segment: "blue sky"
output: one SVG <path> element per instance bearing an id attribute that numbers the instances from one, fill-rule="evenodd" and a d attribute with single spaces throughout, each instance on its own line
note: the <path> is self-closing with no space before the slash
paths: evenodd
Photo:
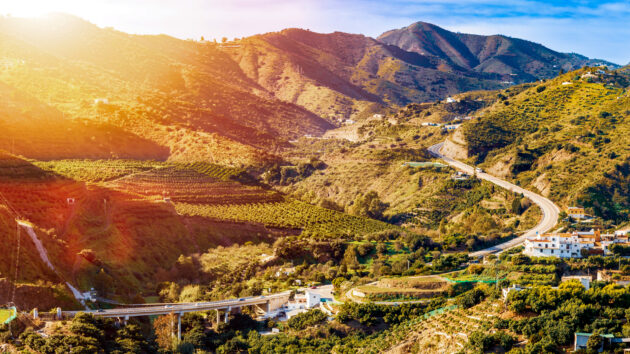
<path id="1" fill-rule="evenodd" d="M 0 13 L 10 13 L 15 16 L 34 16 L 46 12 L 65 12 L 77 15 L 101 26 L 110 26 L 123 31 L 135 33 L 164 33 L 183 38 L 198 38 L 202 35 L 207 38 L 240 37 L 294 27 L 306 28 L 320 32 L 342 31 L 377 36 L 386 30 L 403 27 L 417 21 L 431 22 L 450 30 L 480 34 L 503 34 L 541 43 L 555 50 L 566 52 L 572 51 L 592 57 L 605 59 L 621 64 L 630 63 L 630 0 L 605 0 L 601 1 L 579 0 L 556 1 L 511 0 L 271 0 L 20 0 L 3 4 Z"/>

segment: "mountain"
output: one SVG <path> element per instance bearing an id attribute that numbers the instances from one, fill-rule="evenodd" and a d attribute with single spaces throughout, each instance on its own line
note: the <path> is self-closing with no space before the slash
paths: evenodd
<path id="1" fill-rule="evenodd" d="M 67 120 L 86 119 L 93 122 L 106 123 L 153 142 L 170 151 L 167 158 L 185 160 L 209 160 L 229 164 L 255 164 L 274 158 L 268 155 L 278 146 L 286 145 L 288 139 L 306 134 L 320 135 L 332 126 L 329 122 L 299 106 L 278 100 L 244 75 L 238 66 L 216 46 L 196 42 L 179 40 L 165 36 L 136 36 L 98 27 L 75 17 L 56 14 L 44 20 L 30 20 L 7 17 L 0 19 L 0 80 L 13 90 L 57 111 Z"/>
<path id="2" fill-rule="evenodd" d="M 433 101 L 459 92 L 480 89 L 492 89 L 502 87 L 498 76 L 471 72 L 450 66 L 437 59 L 402 50 L 395 46 L 385 44 L 366 36 L 339 32 L 324 34 L 298 29 L 289 29 L 246 38 L 223 47 L 239 65 L 247 76 L 269 91 L 281 100 L 299 105 L 333 122 L 339 123 L 345 119 L 358 117 L 377 112 L 384 107 L 405 105 L 411 102 Z"/>
<path id="3" fill-rule="evenodd" d="M 466 52 L 463 44 L 457 46 L 459 55 L 453 60 L 433 54 L 445 50 L 438 46 L 424 54 L 404 43 L 389 43 L 395 32 L 378 40 L 360 35 L 339 32 L 323 34 L 297 29 L 263 34 L 224 43 L 204 41 L 181 40 L 167 36 L 130 35 L 108 28 L 101 28 L 73 16 L 59 14 L 38 20 L 7 17 L 0 18 L 0 80 L 6 89 L 30 100 L 68 124 L 83 124 L 91 131 L 97 127 L 108 127 L 112 141 L 143 140 L 139 146 L 154 145 L 143 156 L 161 160 L 197 161 L 205 160 L 228 165 L 255 166 L 278 162 L 280 152 L 290 147 L 289 141 L 308 135 L 319 136 L 351 119 L 358 120 L 399 108 L 413 102 L 430 102 L 465 91 L 505 88 L 506 72 L 518 71 L 520 80 L 533 80 L 550 75 L 557 70 L 532 71 L 531 52 L 550 53 L 554 52 L 532 44 L 536 49 L 515 51 L 495 50 L 492 59 L 479 60 L 490 44 L 480 45 L 479 49 Z M 103 143 L 99 133 L 93 133 L 95 141 L 83 155 L 87 141 L 76 145 L 75 154 L 66 149 L 56 157 L 134 157 L 133 144 Z M 0 140 L 0 147 L 28 157 L 47 158 L 43 154 L 23 148 L 5 135 Z M 491 62 L 507 57 L 512 54 L 510 70 L 492 70 Z M 510 43 L 530 43 L 501 37 L 508 48 Z M 23 107 L 12 98 L 8 96 L 6 104 Z M 54 157 L 58 149 L 54 143 L 47 153 Z M 440 38 L 452 38 L 433 26 Z M 580 63 L 588 61 L 576 56 L 564 55 Z M 477 43 L 471 39 L 467 45 Z"/>
<path id="4" fill-rule="evenodd" d="M 509 81 L 520 82 L 526 82 L 544 78 L 550 78 L 556 76 L 560 70 L 571 71 L 585 66 L 606 65 L 614 69 L 617 65 L 602 60 L 592 59 L 573 53 L 560 53 L 533 42 L 501 35 L 486 36 L 451 32 L 435 25 L 423 22 L 417 22 L 407 27 L 386 32 L 379 36 L 378 40 L 384 43 L 397 46 L 405 50 L 441 60 L 450 65 L 461 69 L 482 73 L 488 73 L 504 75 Z"/>

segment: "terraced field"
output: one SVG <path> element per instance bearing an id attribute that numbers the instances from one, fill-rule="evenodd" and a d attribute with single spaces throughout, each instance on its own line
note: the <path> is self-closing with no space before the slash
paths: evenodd
<path id="1" fill-rule="evenodd" d="M 147 171 L 129 175 L 106 184 L 108 187 L 141 195 L 146 197 L 167 198 L 174 202 L 196 204 L 237 204 L 275 202 L 283 199 L 278 193 L 267 190 L 255 185 L 247 185 L 231 180 L 230 171 L 206 168 L 198 165 L 196 170 L 182 166 L 160 166 L 160 167 Z"/>
<path id="2" fill-rule="evenodd" d="M 466 346 L 469 336 L 474 332 L 478 331 L 493 332 L 493 323 L 500 315 L 502 308 L 502 303 L 498 301 L 486 301 L 469 309 L 457 309 L 434 316 L 424 320 L 420 320 L 405 323 L 393 329 L 383 341 L 382 350 L 388 353 L 443 353 L 470 352 Z"/>
<path id="3" fill-rule="evenodd" d="M 365 294 L 365 298 L 375 301 L 389 301 L 408 300 L 428 298 L 440 295 L 448 290 L 449 284 L 445 279 L 435 276 L 427 276 L 425 277 L 386 278 L 384 278 L 375 283 L 377 284 L 360 286 L 356 288 L 357 291 Z"/>
<path id="4" fill-rule="evenodd" d="M 163 163 L 149 161 L 131 160 L 55 160 L 57 161 L 35 162 L 33 164 L 41 168 L 78 181 L 91 182 L 100 182 L 113 180 L 131 174 L 149 170 L 156 167 L 164 165 Z"/>
<path id="5" fill-rule="evenodd" d="M 316 206 L 296 200 L 286 200 L 281 202 L 266 203 L 207 205 L 180 203 L 176 204 L 177 212 L 184 215 L 199 216 L 217 219 L 226 219 L 236 221 L 244 221 L 260 223 L 270 227 L 303 229 L 307 234 L 326 236 L 350 236 L 382 231 L 398 227 L 383 222 L 368 218 L 354 216 Z"/>

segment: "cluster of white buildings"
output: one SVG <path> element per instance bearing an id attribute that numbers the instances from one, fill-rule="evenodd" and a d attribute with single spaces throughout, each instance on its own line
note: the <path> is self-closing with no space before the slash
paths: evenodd
<path id="1" fill-rule="evenodd" d="M 618 231 L 613 234 L 601 234 L 599 230 L 592 230 L 584 232 L 560 233 L 554 233 L 539 235 L 525 240 L 525 247 L 524 254 L 531 256 L 540 257 L 554 256 L 564 258 L 580 258 L 585 249 L 589 254 L 597 254 L 606 255 L 610 254 L 609 247 L 614 244 L 630 245 L 628 242 L 628 231 Z"/>
<path id="2" fill-rule="evenodd" d="M 443 127 L 441 128 L 444 130 L 448 130 L 446 131 L 454 130 L 460 127 L 462 125 L 460 124 L 444 124 L 429 122 L 424 122 L 420 125 L 425 126 Z"/>

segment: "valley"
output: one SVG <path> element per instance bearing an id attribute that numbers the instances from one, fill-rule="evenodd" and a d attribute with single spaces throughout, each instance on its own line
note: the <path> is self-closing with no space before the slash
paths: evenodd
<path id="1" fill-rule="evenodd" d="M 372 37 L 344 32 L 322 33 L 295 28 L 225 40 L 184 40 L 169 36 L 132 34 L 95 25 L 74 15 L 56 14 L 37 19 L 0 15 L 0 245 L 0 352 L 153 353 L 335 352 L 389 353 L 567 352 L 579 344 L 578 336 L 612 352 L 622 350 L 629 336 L 630 223 L 630 75 L 627 67 L 573 53 L 562 53 L 533 42 L 501 35 L 484 36 L 450 31 L 422 21 Z"/>

